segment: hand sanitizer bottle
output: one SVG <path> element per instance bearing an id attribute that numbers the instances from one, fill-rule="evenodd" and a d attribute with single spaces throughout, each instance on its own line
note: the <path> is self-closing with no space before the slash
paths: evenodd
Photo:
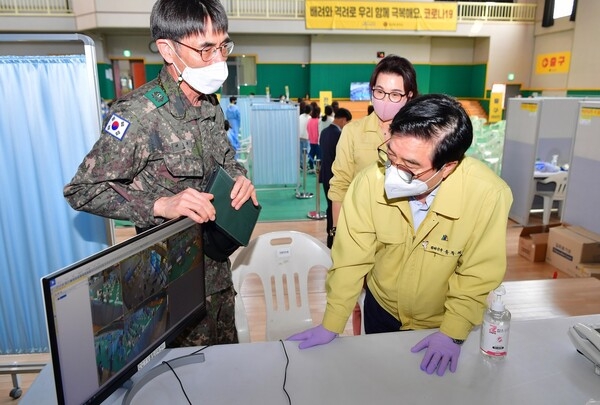
<path id="1" fill-rule="evenodd" d="M 480 348 L 483 355 L 492 359 L 503 359 L 507 356 L 507 352 L 511 314 L 505 307 L 501 297 L 505 294 L 505 288 L 501 284 L 498 288 L 490 293 L 491 302 L 485 312 L 481 329 Z"/>

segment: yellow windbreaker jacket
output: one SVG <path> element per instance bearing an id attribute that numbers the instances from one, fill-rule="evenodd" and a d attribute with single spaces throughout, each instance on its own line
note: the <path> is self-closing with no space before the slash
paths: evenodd
<path id="1" fill-rule="evenodd" d="M 481 323 L 488 293 L 502 282 L 506 267 L 506 233 L 508 214 L 512 199 L 512 194 L 507 184 L 482 163 L 467 156 L 442 183 L 426 217 L 417 231 L 413 229 L 412 213 L 407 199 L 386 200 L 384 188 L 384 169 L 376 163 L 359 173 L 350 186 L 343 203 L 332 253 L 333 265 L 327 276 L 327 305 L 322 326 L 341 334 L 363 286 L 363 277 L 366 276 L 368 288 L 382 307 L 401 321 L 403 330 L 413 329 L 438 328 L 452 338 L 465 339 L 474 325 Z"/>

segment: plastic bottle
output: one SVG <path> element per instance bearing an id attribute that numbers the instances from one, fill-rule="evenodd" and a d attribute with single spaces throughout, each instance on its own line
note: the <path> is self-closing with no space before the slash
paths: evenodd
<path id="1" fill-rule="evenodd" d="M 505 288 L 501 284 L 498 288 L 490 293 L 491 302 L 485 312 L 481 329 L 480 348 L 482 354 L 488 358 L 495 359 L 504 359 L 507 355 L 511 314 L 505 307 L 501 297 L 505 294 Z"/>

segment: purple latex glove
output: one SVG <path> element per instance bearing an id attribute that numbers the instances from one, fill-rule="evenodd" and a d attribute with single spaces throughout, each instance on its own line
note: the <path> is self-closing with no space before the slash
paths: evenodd
<path id="1" fill-rule="evenodd" d="M 301 349 L 309 348 L 314 346 L 327 344 L 339 335 L 326 329 L 321 325 L 317 326 L 312 328 L 291 336 L 285 339 L 291 341 L 299 341 L 301 342 L 298 347 Z"/>
<path id="2" fill-rule="evenodd" d="M 437 375 L 442 376 L 448 367 L 451 372 L 456 372 L 458 360 L 461 350 L 461 346 L 453 342 L 451 338 L 439 331 L 429 335 L 411 348 L 411 352 L 415 353 L 427 348 L 426 352 L 420 366 L 420 369 L 432 375 L 437 368 Z"/>

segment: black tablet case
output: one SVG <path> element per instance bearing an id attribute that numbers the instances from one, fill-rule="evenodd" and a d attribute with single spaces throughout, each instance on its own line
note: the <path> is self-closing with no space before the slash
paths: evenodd
<path id="1" fill-rule="evenodd" d="M 241 245 L 247 246 L 259 216 L 261 206 L 255 206 L 251 199 L 247 200 L 238 211 L 231 206 L 231 201 L 230 194 L 235 182 L 221 166 L 217 165 L 211 174 L 206 188 L 206 192 L 213 194 L 214 198 L 212 202 L 216 210 L 216 218 L 215 223 L 218 228 Z"/>

